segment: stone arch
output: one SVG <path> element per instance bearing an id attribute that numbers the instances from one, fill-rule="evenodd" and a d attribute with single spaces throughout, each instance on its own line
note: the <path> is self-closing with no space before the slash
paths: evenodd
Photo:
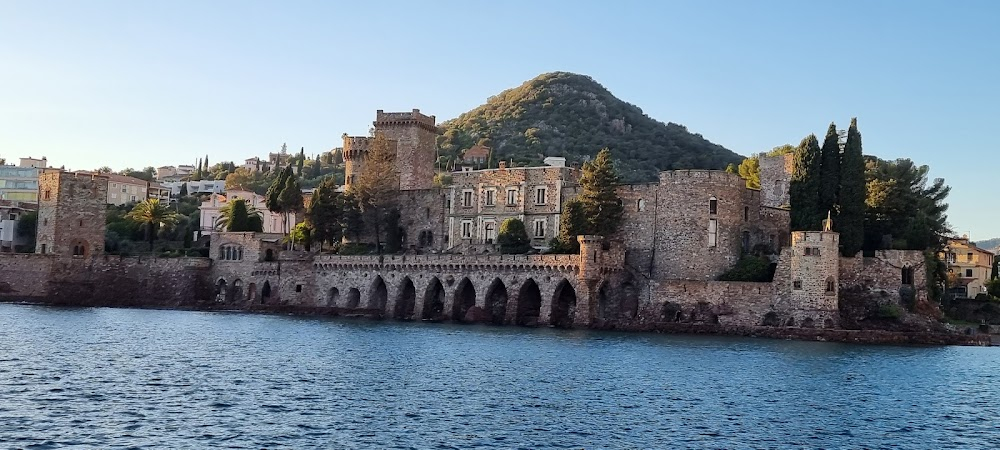
<path id="1" fill-rule="evenodd" d="M 492 324 L 502 325 L 505 320 L 508 301 L 508 293 L 505 285 L 501 279 L 495 278 L 487 290 L 485 301 L 486 312 L 489 316 L 488 322 Z"/>
<path id="2" fill-rule="evenodd" d="M 88 245 L 86 241 L 82 239 L 75 239 L 72 244 L 72 256 L 80 256 L 87 257 L 89 254 L 89 249 Z"/>
<path id="3" fill-rule="evenodd" d="M 550 323 L 552 326 L 562 328 L 571 328 L 574 322 L 576 313 L 577 299 L 575 290 L 567 280 L 563 279 L 557 286 L 553 295 Z"/>
<path id="4" fill-rule="evenodd" d="M 386 284 L 385 283 L 381 276 L 377 275 L 373 281 L 368 293 L 368 297 L 367 308 L 380 310 L 380 312 L 384 312 L 386 305 L 388 296 Z"/>
<path id="5" fill-rule="evenodd" d="M 606 320 L 614 319 L 615 317 L 614 311 L 618 310 L 612 295 L 610 295 L 609 288 L 609 283 L 607 281 L 602 282 L 597 292 L 598 302 L 598 318 Z"/>
<path id="6" fill-rule="evenodd" d="M 345 307 L 349 309 L 354 309 L 360 307 L 361 292 L 356 288 L 351 287 L 349 290 L 347 296 Z"/>
<path id="7" fill-rule="evenodd" d="M 216 289 L 215 293 L 217 302 L 225 302 L 228 298 L 229 295 L 227 283 L 224 278 L 220 278 L 216 284 Z"/>
<path id="8" fill-rule="evenodd" d="M 518 293 L 516 317 L 516 321 L 517 325 L 526 326 L 536 326 L 539 320 L 541 304 L 541 295 L 537 283 L 529 277 L 522 285 Z"/>
<path id="9" fill-rule="evenodd" d="M 339 289 L 336 287 L 331 287 L 328 292 L 327 300 L 326 302 L 326 306 L 331 307 L 336 307 L 339 305 L 340 295 Z"/>
<path id="10" fill-rule="evenodd" d="M 248 285 L 247 293 L 247 297 L 246 298 L 247 302 L 252 302 L 256 300 L 257 296 L 257 291 L 256 284 L 252 282 Z"/>
<path id="11" fill-rule="evenodd" d="M 441 320 L 444 310 L 445 291 L 441 282 L 437 277 L 433 277 L 426 288 L 423 302 L 422 319 L 427 320 Z"/>
<path id="12" fill-rule="evenodd" d="M 396 300 L 393 314 L 393 318 L 400 320 L 411 320 L 414 314 L 415 302 L 415 298 L 416 294 L 414 284 L 410 278 L 406 275 L 401 282 L 399 292 Z"/>
<path id="13" fill-rule="evenodd" d="M 465 322 L 467 312 L 475 307 L 476 293 L 475 289 L 471 281 L 467 278 L 463 278 L 459 283 L 455 291 L 454 296 L 452 316 L 453 320 Z"/>
<path id="14" fill-rule="evenodd" d="M 227 300 L 238 300 L 243 298 L 243 289 L 242 280 L 237 279 L 232 283 L 231 294 Z"/>
<path id="15" fill-rule="evenodd" d="M 762 322 L 762 326 L 776 327 L 781 325 L 781 321 L 777 314 L 773 310 L 764 315 Z"/>
<path id="16" fill-rule="evenodd" d="M 815 323 L 813 318 L 809 317 L 802 321 L 801 327 L 804 328 L 813 328 L 815 327 Z"/>
<path id="17" fill-rule="evenodd" d="M 261 299 L 262 304 L 266 303 L 270 298 L 272 294 L 272 290 L 269 281 L 265 281 L 265 282 L 262 288 Z"/>

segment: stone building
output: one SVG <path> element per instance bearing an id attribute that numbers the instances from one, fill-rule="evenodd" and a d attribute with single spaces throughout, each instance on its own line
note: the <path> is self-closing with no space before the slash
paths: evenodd
<path id="1" fill-rule="evenodd" d="M 414 109 L 410 112 L 385 112 L 378 109 L 374 123 L 374 132 L 383 134 L 395 147 L 397 171 L 399 175 L 399 190 L 407 190 L 428 189 L 432 187 L 432 183 L 435 172 L 434 166 L 436 159 L 436 138 L 439 133 L 435 116 L 427 116 L 420 113 L 419 109 Z M 345 183 L 349 185 L 356 181 L 362 170 L 370 138 L 366 137 L 353 137 L 344 135 Z"/>
<path id="2" fill-rule="evenodd" d="M 267 233 L 284 233 L 286 215 L 273 212 L 267 209 L 264 196 L 253 192 L 240 190 L 230 190 L 222 194 L 213 194 L 199 206 L 201 228 L 199 229 L 202 235 L 211 235 L 216 232 L 215 225 L 217 221 L 221 216 L 221 211 L 231 200 L 242 199 L 246 201 L 247 207 L 256 209 L 262 217 L 263 231 Z M 301 220 L 301 216 L 290 212 L 287 217 L 289 230 Z"/>
<path id="3" fill-rule="evenodd" d="M 59 171 L 49 171 L 39 176 L 38 225 L 36 243 L 36 253 L 69 256 L 91 256 L 102 255 L 104 251 L 106 201 L 108 194 L 109 178 L 103 175 L 74 173 Z"/>
<path id="4" fill-rule="evenodd" d="M 938 257 L 947 264 L 949 276 L 954 279 L 955 286 L 953 288 L 955 294 L 965 297 L 973 298 L 978 294 L 986 292 L 986 284 L 990 279 L 994 257 L 993 252 L 980 248 L 966 236 L 949 239 L 943 253 Z"/>

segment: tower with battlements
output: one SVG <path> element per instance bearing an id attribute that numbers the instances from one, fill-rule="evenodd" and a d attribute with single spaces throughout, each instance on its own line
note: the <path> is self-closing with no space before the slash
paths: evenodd
<path id="1" fill-rule="evenodd" d="M 420 113 L 419 109 L 414 109 L 410 112 L 386 112 L 378 110 L 373 124 L 376 133 L 381 133 L 396 147 L 396 164 L 401 190 L 415 190 L 431 188 L 435 172 L 434 167 L 436 156 L 436 138 L 439 132 L 435 116 L 427 116 Z M 370 138 L 344 135 L 345 184 L 349 186 L 360 177 L 368 147 Z"/>
<path id="2" fill-rule="evenodd" d="M 86 257 L 100 255 L 104 253 L 106 202 L 108 191 L 108 177 L 94 174 L 81 174 L 58 171 L 48 171 L 39 176 L 39 202 L 36 249 L 36 253 Z"/>

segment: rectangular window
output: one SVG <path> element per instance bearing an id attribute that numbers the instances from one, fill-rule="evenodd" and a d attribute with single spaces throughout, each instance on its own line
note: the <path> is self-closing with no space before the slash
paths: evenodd
<path id="1" fill-rule="evenodd" d="M 485 202 L 486 206 L 494 206 L 495 204 L 495 194 L 496 194 L 495 190 L 491 189 L 485 191 Z"/>
<path id="2" fill-rule="evenodd" d="M 973 270 L 971 269 L 966 269 L 966 272 L 965 276 L 969 278 L 973 277 Z"/>
<path id="3" fill-rule="evenodd" d="M 717 228 L 718 226 L 717 219 L 710 219 L 708 229 L 708 247 L 717 247 L 717 235 L 718 231 Z"/>
<path id="4" fill-rule="evenodd" d="M 507 205 L 510 206 L 516 205 L 517 201 L 517 190 L 515 189 L 508 189 L 507 192 Z"/>
<path id="5" fill-rule="evenodd" d="M 745 222 L 749 220 L 749 207 L 745 207 L 744 210 L 744 220 Z"/>
<path id="6" fill-rule="evenodd" d="M 967 253 L 967 260 L 968 262 L 972 262 L 973 260 L 973 253 Z"/>
<path id="7" fill-rule="evenodd" d="M 496 238 L 496 223 L 492 221 L 488 221 L 484 223 L 485 238 L 484 242 L 488 244 L 494 243 Z"/>
<path id="8" fill-rule="evenodd" d="M 715 197 L 711 197 L 709 202 L 710 212 L 710 214 L 717 214 L 718 205 L 718 201 Z"/>
<path id="9" fill-rule="evenodd" d="M 117 199 L 117 195 L 116 193 L 112 193 L 111 196 L 112 199 Z"/>
<path id="10" fill-rule="evenodd" d="M 534 237 L 539 238 L 545 238 L 545 219 L 539 219 L 534 221 Z"/>
<path id="11" fill-rule="evenodd" d="M 794 281 L 793 282 L 793 289 L 797 290 L 801 290 L 802 288 L 802 282 L 798 280 Z"/>
<path id="12" fill-rule="evenodd" d="M 827 280 L 826 285 L 826 292 L 830 293 L 835 292 L 835 282 L 832 280 Z"/>
<path id="13" fill-rule="evenodd" d="M 463 195 L 462 206 L 465 207 L 471 207 L 472 205 L 472 198 L 473 192 L 470 190 L 465 190 L 464 192 L 463 190 Z"/>
<path id="14" fill-rule="evenodd" d="M 463 221 L 462 224 L 462 238 L 468 239 L 467 238 L 472 238 L 472 222 L 470 221 Z"/>
<path id="15" fill-rule="evenodd" d="M 538 187 L 540 188 L 536 188 L 536 200 L 535 204 L 542 205 L 546 203 L 546 194 L 547 189 L 544 187 Z"/>

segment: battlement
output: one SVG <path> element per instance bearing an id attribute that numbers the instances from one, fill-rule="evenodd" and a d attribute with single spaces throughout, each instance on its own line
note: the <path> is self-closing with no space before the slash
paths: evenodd
<path id="1" fill-rule="evenodd" d="M 677 170 L 660 172 L 660 184 L 705 184 L 735 187 L 745 187 L 746 183 L 743 179 L 736 174 L 729 173 L 721 170 L 690 170 Z"/>
<path id="2" fill-rule="evenodd" d="M 382 110 L 377 110 L 376 120 L 373 123 L 376 128 L 388 126 L 409 125 L 418 125 L 428 130 L 436 133 L 439 131 L 436 125 L 436 116 L 428 116 L 420 113 L 419 109 L 414 109 L 410 112 L 385 112 Z"/>
<path id="3" fill-rule="evenodd" d="M 839 244 L 839 233 L 835 232 L 817 231 L 795 231 L 791 233 L 792 235 L 792 247 L 797 247 L 807 245 L 815 246 L 817 244 L 833 248 L 837 248 Z"/>
<path id="4" fill-rule="evenodd" d="M 355 159 L 362 158 L 365 153 L 368 150 L 371 138 L 362 136 L 349 136 L 345 134 L 343 137 L 343 155 L 345 159 Z"/>
<path id="5" fill-rule="evenodd" d="M 425 268 L 444 267 L 463 270 L 505 270 L 530 268 L 534 269 L 541 268 L 563 272 L 574 272 L 579 270 L 580 259 L 579 255 L 459 255 L 443 254 L 441 255 L 360 255 L 352 256 L 326 255 L 316 256 L 313 261 L 314 269 L 321 270 L 381 267 L 398 268 Z"/>

